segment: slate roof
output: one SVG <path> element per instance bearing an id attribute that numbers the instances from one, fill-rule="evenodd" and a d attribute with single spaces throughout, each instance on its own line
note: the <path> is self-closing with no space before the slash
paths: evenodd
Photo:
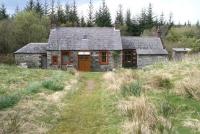
<path id="1" fill-rule="evenodd" d="M 123 49 L 136 49 L 137 53 L 137 54 L 146 55 L 166 55 L 169 53 L 165 50 L 167 49 L 164 49 L 160 38 L 156 37 L 136 37 L 126 36 L 128 37 L 123 36 L 122 39 L 122 45 Z"/>
<path id="2" fill-rule="evenodd" d="M 45 54 L 46 52 L 46 50 L 48 43 L 30 43 L 28 44 L 17 51 L 16 50 L 15 54 Z"/>
<path id="3" fill-rule="evenodd" d="M 51 30 L 51 32 L 49 38 L 49 44 L 47 48 L 47 50 L 122 50 L 122 45 L 120 31 L 116 30 L 113 28 L 103 28 L 94 27 L 90 28 L 58 28 Z"/>

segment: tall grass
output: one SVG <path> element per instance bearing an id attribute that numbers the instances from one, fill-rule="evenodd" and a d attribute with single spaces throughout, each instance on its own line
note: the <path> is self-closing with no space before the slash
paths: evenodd
<path id="1" fill-rule="evenodd" d="M 47 89 L 54 91 L 60 91 L 64 89 L 64 84 L 56 80 L 46 80 L 42 82 L 43 87 L 45 87 Z"/>
<path id="2" fill-rule="evenodd" d="M 124 85 L 121 90 L 121 95 L 122 93 L 123 97 L 132 96 L 140 96 L 141 95 L 141 91 L 142 89 L 141 85 L 139 81 L 134 82 L 130 83 L 132 84 Z"/>
<path id="3" fill-rule="evenodd" d="M 127 100 L 120 101 L 118 107 L 121 112 L 123 116 L 127 117 L 128 119 L 123 125 L 123 129 L 124 133 L 131 134 L 146 134 L 167 132 L 171 132 L 172 130 L 172 126 L 170 122 L 163 118 L 159 116 L 155 107 L 146 97 L 142 96 L 138 97 L 131 97 Z"/>
<path id="4" fill-rule="evenodd" d="M 12 95 L 8 95 L 0 96 L 0 110 L 3 109 L 14 106 L 16 104 L 19 102 L 21 96 L 18 94 L 14 94 Z"/>

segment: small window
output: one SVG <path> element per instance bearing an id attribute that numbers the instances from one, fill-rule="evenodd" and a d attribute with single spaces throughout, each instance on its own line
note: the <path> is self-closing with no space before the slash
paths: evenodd
<path id="1" fill-rule="evenodd" d="M 62 64 L 65 65 L 69 64 L 70 62 L 70 52 L 69 51 L 66 51 L 62 52 Z"/>
<path id="2" fill-rule="evenodd" d="M 132 63 L 132 52 L 130 51 L 128 51 L 124 53 L 125 61 L 129 63 Z"/>
<path id="3" fill-rule="evenodd" d="M 107 51 L 104 51 L 100 52 L 99 57 L 100 55 L 99 61 L 100 59 L 100 64 L 108 64 L 108 52 Z"/>
<path id="4" fill-rule="evenodd" d="M 52 56 L 52 65 L 57 65 L 58 63 L 58 56 Z"/>

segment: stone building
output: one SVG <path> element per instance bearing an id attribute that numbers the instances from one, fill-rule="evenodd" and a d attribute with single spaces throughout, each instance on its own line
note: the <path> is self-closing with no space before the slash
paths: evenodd
<path id="1" fill-rule="evenodd" d="M 189 52 L 192 51 L 190 48 L 173 48 L 172 51 L 173 49 L 172 56 L 173 60 L 178 61 L 182 61 Z"/>
<path id="2" fill-rule="evenodd" d="M 168 59 L 168 52 L 163 47 L 163 45 L 161 39 L 157 37 L 122 37 L 123 55 L 123 66 L 126 67 L 134 67 L 141 68 L 145 66 L 153 64 L 153 63 L 167 61 Z"/>
<path id="3" fill-rule="evenodd" d="M 81 71 L 106 71 L 111 70 L 115 68 L 126 67 L 139 67 L 139 68 L 155 63 L 155 62 L 166 61 L 168 54 L 166 50 L 164 49 L 160 38 L 154 37 L 121 37 L 120 31 L 113 28 L 101 28 L 93 27 L 91 28 L 60 28 L 52 29 L 50 34 L 48 43 L 31 43 L 27 45 L 15 52 L 15 56 L 16 64 L 25 63 L 30 67 L 34 67 L 39 68 L 62 69 L 75 68 Z"/>

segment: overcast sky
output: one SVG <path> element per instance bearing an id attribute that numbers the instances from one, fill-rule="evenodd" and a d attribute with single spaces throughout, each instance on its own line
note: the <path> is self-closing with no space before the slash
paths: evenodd
<path id="1" fill-rule="evenodd" d="M 173 18 L 176 23 L 180 23 L 179 22 L 183 23 L 189 20 L 193 23 L 196 23 L 198 19 L 199 21 L 200 19 L 200 0 L 106 0 L 106 2 L 109 8 L 112 15 L 113 20 L 114 19 L 116 14 L 116 10 L 118 9 L 118 5 L 122 3 L 124 11 L 125 13 L 126 9 L 130 8 L 132 12 L 132 15 L 136 16 L 140 13 L 142 8 L 147 8 L 149 3 L 152 3 L 153 9 L 154 14 L 159 16 L 163 11 L 164 13 L 166 18 L 168 19 L 170 12 L 173 13 Z M 26 4 L 26 0 L 0 0 L 1 5 L 3 3 L 6 5 L 8 13 L 11 14 L 15 11 L 17 4 L 21 10 L 22 9 L 23 9 Z M 78 5 L 79 15 L 87 15 L 88 5 L 89 0 L 76 0 Z M 94 5 L 94 9 L 97 10 L 98 9 L 101 2 L 101 0 L 93 0 Z M 67 1 L 71 4 L 73 0 L 60 0 L 60 2 L 64 5 Z M 49 0 L 50 3 L 51 0 Z"/>

